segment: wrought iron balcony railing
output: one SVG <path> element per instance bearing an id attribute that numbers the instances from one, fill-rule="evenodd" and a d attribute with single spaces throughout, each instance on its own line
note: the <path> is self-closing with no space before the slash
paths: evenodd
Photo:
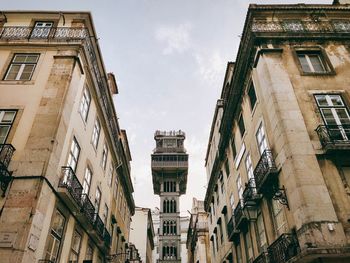
<path id="1" fill-rule="evenodd" d="M 87 194 L 82 194 L 82 200 L 81 198 L 82 204 L 82 212 L 83 212 L 85 216 L 92 225 L 94 224 L 95 212 L 95 208 L 88 196 Z"/>
<path id="2" fill-rule="evenodd" d="M 9 165 L 15 150 L 15 148 L 10 144 L 0 144 L 0 182 L 1 190 L 3 191 L 3 195 L 5 194 L 7 187 L 12 178 L 12 171 L 9 171 L 8 168 Z"/>
<path id="3" fill-rule="evenodd" d="M 107 247 L 110 247 L 111 243 L 111 236 L 109 232 L 105 227 L 104 229 L 104 233 L 103 238 L 105 243 Z"/>
<path id="4" fill-rule="evenodd" d="M 246 185 L 242 195 L 244 202 L 245 203 L 253 201 L 254 202 L 261 198 L 261 195 L 257 193 L 256 187 L 255 180 L 254 178 L 251 178 Z"/>
<path id="5" fill-rule="evenodd" d="M 256 186 L 258 193 L 262 192 L 266 189 L 264 189 L 265 184 L 271 180 L 275 179 L 273 175 L 277 175 L 278 171 L 276 166 L 274 160 L 271 150 L 267 149 L 262 153 L 262 154 L 260 159 L 254 171 L 254 174 Z"/>
<path id="6" fill-rule="evenodd" d="M 243 212 L 243 200 L 240 200 L 234 210 L 234 213 L 235 227 L 242 230 L 242 228 L 246 225 L 243 223 L 246 223 L 247 219 L 244 213 Z"/>
<path id="7" fill-rule="evenodd" d="M 232 216 L 227 224 L 227 233 L 228 239 L 232 242 L 237 242 L 239 239 L 240 232 L 239 230 L 235 228 L 234 221 L 234 216 Z"/>
<path id="8" fill-rule="evenodd" d="M 27 39 L 45 39 L 68 40 L 75 40 L 73 39 L 79 40 L 84 39 L 89 36 L 87 28 L 78 27 L 80 28 L 69 27 L 41 28 L 36 27 L 20 26 L 7 26 L 0 29 L 0 39 L 16 40 Z"/>
<path id="9" fill-rule="evenodd" d="M 96 231 L 101 239 L 103 240 L 104 238 L 104 224 L 102 220 L 98 214 L 96 212 L 95 215 L 94 226 L 96 230 Z"/>
<path id="10" fill-rule="evenodd" d="M 260 255 L 253 260 L 253 263 L 268 263 L 268 254 L 266 252 L 262 252 Z"/>
<path id="11" fill-rule="evenodd" d="M 300 251 L 299 243 L 296 234 L 286 233 L 284 234 L 283 234 L 271 244 L 268 248 L 268 253 L 270 262 L 277 263 L 282 263 L 286 262 L 293 257 L 297 255 Z"/>
<path id="12" fill-rule="evenodd" d="M 348 125 L 319 125 L 316 130 L 317 133 L 319 137 L 321 143 L 324 148 L 335 149 L 345 149 L 349 150 L 350 148 L 350 124 Z"/>
<path id="13" fill-rule="evenodd" d="M 71 167 L 67 166 L 63 166 L 61 170 L 61 178 L 58 186 L 62 188 L 66 188 L 69 193 L 78 206 L 81 207 L 82 203 L 82 196 L 83 188 L 82 186 Z"/>

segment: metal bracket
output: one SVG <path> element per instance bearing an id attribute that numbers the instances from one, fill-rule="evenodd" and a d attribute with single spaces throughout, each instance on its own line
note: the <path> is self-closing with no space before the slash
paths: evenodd
<path id="1" fill-rule="evenodd" d="M 277 190 L 273 192 L 275 192 L 272 198 L 275 200 L 277 200 L 280 204 L 285 205 L 288 209 L 289 211 L 289 205 L 285 189 L 284 185 L 282 188 L 275 189 Z"/>

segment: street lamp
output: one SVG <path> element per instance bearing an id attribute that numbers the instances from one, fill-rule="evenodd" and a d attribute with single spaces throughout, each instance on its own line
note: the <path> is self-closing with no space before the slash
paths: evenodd
<path id="1" fill-rule="evenodd" d="M 244 205 L 243 212 L 246 217 L 249 221 L 255 221 L 257 220 L 258 212 L 257 206 L 255 201 L 246 201 Z"/>

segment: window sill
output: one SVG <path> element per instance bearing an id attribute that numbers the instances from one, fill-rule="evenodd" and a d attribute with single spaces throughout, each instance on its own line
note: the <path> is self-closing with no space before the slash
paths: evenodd
<path id="1" fill-rule="evenodd" d="M 337 74 L 333 71 L 329 71 L 327 72 L 300 72 L 301 76 L 333 76 Z"/>
<path id="2" fill-rule="evenodd" d="M 0 85 L 34 85 L 35 83 L 35 81 L 33 80 L 24 80 L 26 81 L 22 80 L 1 80 L 0 83 Z"/>

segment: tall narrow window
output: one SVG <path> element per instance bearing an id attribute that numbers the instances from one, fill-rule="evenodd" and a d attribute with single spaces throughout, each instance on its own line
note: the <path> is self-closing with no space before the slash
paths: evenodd
<path id="1" fill-rule="evenodd" d="M 224 194 L 225 189 L 224 186 L 224 181 L 223 176 L 221 171 L 220 182 L 221 194 Z"/>
<path id="2" fill-rule="evenodd" d="M 258 212 L 256 224 L 257 228 L 258 236 L 259 253 L 263 252 L 266 247 L 267 243 L 265 229 L 263 217 L 261 210 L 259 208 Z"/>
<path id="3" fill-rule="evenodd" d="M 105 170 L 107 161 L 108 153 L 108 148 L 106 142 L 103 147 L 103 149 L 101 163 L 102 168 Z"/>
<path id="4" fill-rule="evenodd" d="M 324 73 L 329 72 L 329 69 L 323 58 L 321 51 L 304 51 L 306 52 L 301 51 L 297 51 L 298 58 L 300 63 L 300 65 L 304 73 Z"/>
<path id="5" fill-rule="evenodd" d="M 114 196 L 116 200 L 116 204 L 117 203 L 118 193 L 118 182 L 119 184 L 118 179 L 118 174 L 116 174 L 114 182 Z"/>
<path id="6" fill-rule="evenodd" d="M 95 213 L 98 214 L 99 212 L 100 203 L 101 199 L 101 192 L 99 188 L 97 186 L 95 194 L 95 201 L 94 205 L 95 209 Z"/>
<path id="7" fill-rule="evenodd" d="M 252 111 L 253 110 L 256 103 L 257 99 L 255 91 L 255 88 L 252 82 L 251 84 L 248 91 L 248 95 L 251 107 Z"/>
<path id="8" fill-rule="evenodd" d="M 260 123 L 259 127 L 256 133 L 256 138 L 260 155 L 264 154 L 263 153 L 268 147 L 267 141 L 263 125 Z"/>
<path id="9" fill-rule="evenodd" d="M 75 230 L 73 234 L 73 236 L 71 246 L 70 261 L 68 262 L 74 263 L 78 263 L 79 256 L 81 244 L 81 241 L 82 237 L 80 233 Z"/>
<path id="10" fill-rule="evenodd" d="M 242 176 L 238 175 L 236 182 L 237 189 L 240 201 L 243 197 L 243 189 L 242 184 L 241 177 Z"/>
<path id="11" fill-rule="evenodd" d="M 276 200 L 271 200 L 272 204 L 272 210 L 273 212 L 275 229 L 278 236 L 286 232 L 287 230 L 287 223 L 285 214 L 283 209 L 283 205 L 281 204 Z"/>
<path id="12" fill-rule="evenodd" d="M 235 139 L 232 135 L 231 144 L 232 151 L 233 159 L 234 160 L 237 154 L 237 152 L 235 143 Z"/>
<path id="13" fill-rule="evenodd" d="M 91 101 L 91 98 L 90 93 L 87 88 L 85 88 L 83 94 L 82 98 L 81 99 L 79 110 L 81 116 L 84 122 L 88 121 L 87 120 L 89 110 Z"/>
<path id="14" fill-rule="evenodd" d="M 110 188 L 112 186 L 113 172 L 113 167 L 112 163 L 110 163 L 108 173 L 107 180 L 107 184 Z"/>
<path id="15" fill-rule="evenodd" d="M 325 124 L 327 128 L 328 133 L 332 140 L 350 140 L 350 117 L 349 112 L 340 95 L 326 94 L 321 94 L 319 95 L 315 95 L 316 100 L 323 119 Z"/>
<path id="16" fill-rule="evenodd" d="M 53 216 L 53 221 L 52 219 L 50 234 L 48 238 L 46 251 L 45 254 L 45 259 L 50 260 L 53 262 L 59 262 L 58 257 L 62 241 L 65 224 L 65 217 L 57 210 L 55 210 Z"/>
<path id="17" fill-rule="evenodd" d="M 106 226 L 107 224 L 108 214 L 108 210 L 109 210 L 107 205 L 105 202 L 104 206 L 103 215 L 103 221 Z"/>
<path id="18" fill-rule="evenodd" d="M 20 80 L 22 81 L 27 80 L 31 80 L 33 74 L 39 58 L 39 54 L 15 54 L 13 58 L 5 76 L 4 80 Z"/>
<path id="19" fill-rule="evenodd" d="M 245 132 L 245 126 L 243 118 L 243 114 L 241 112 L 238 122 L 238 124 L 241 135 L 243 138 L 243 136 Z"/>
<path id="20" fill-rule="evenodd" d="M 88 195 L 89 193 L 90 188 L 91 184 L 92 173 L 90 168 L 87 166 L 85 170 L 85 172 L 83 184 L 83 194 L 84 194 Z"/>
<path id="21" fill-rule="evenodd" d="M 231 193 L 230 198 L 230 205 L 232 210 L 232 214 L 233 212 L 235 207 L 234 206 L 234 197 L 233 193 Z"/>
<path id="22" fill-rule="evenodd" d="M 100 123 L 98 119 L 96 119 L 95 122 L 92 135 L 92 139 L 91 139 L 93 147 L 96 149 L 97 149 L 99 139 L 100 135 L 100 129 L 101 131 Z"/>
<path id="23" fill-rule="evenodd" d="M 80 147 L 75 137 L 73 137 L 73 138 L 70 149 L 69 155 L 68 157 L 67 166 L 70 166 L 75 173 L 77 167 L 79 155 L 80 155 Z"/>
<path id="24" fill-rule="evenodd" d="M 10 131 L 14 121 L 16 115 L 16 111 L 8 110 L 0 110 L 0 144 L 4 144 Z"/>
<path id="25" fill-rule="evenodd" d="M 36 21 L 33 29 L 31 33 L 31 38 L 45 38 L 49 37 L 50 33 L 51 30 L 53 26 L 53 22 L 47 21 Z"/>
<path id="26" fill-rule="evenodd" d="M 224 165 L 225 167 L 226 178 L 227 177 L 231 176 L 230 175 L 230 171 L 229 162 L 227 158 Z"/>
<path id="27" fill-rule="evenodd" d="M 253 167 L 251 157 L 249 153 L 248 152 L 245 160 L 245 164 L 247 173 L 249 179 L 254 179 Z"/>

